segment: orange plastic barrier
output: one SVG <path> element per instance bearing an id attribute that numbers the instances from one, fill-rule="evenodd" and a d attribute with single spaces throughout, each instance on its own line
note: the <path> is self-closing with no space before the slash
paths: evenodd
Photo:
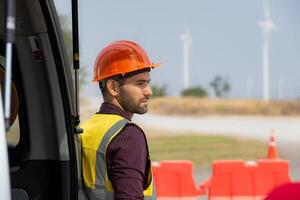
<path id="1" fill-rule="evenodd" d="M 257 162 L 245 162 L 241 160 L 232 160 L 234 161 L 227 160 L 215 161 L 213 164 L 213 168 L 212 177 L 200 185 L 202 189 L 208 189 L 208 195 L 210 200 L 255 200 L 262 199 L 275 187 L 281 184 L 285 183 L 290 182 L 289 171 L 289 162 L 285 160 L 270 160 L 266 159 L 264 160 L 260 160 Z"/>
<path id="2" fill-rule="evenodd" d="M 273 190 L 271 192 L 265 199 L 266 200 L 299 200 L 300 198 L 300 182 L 297 182 L 293 183 L 289 183 L 281 185 Z"/>
<path id="3" fill-rule="evenodd" d="M 195 183 L 193 177 L 192 166 L 192 162 L 188 161 L 163 161 L 158 164 L 153 166 L 153 171 L 156 189 L 158 199 L 194 199 L 198 196 L 205 193 L 205 192 L 199 189 Z"/>

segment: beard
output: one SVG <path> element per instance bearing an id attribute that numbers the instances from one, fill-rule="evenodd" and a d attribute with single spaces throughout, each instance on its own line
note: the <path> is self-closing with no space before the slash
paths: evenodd
<path id="1" fill-rule="evenodd" d="M 148 98 L 150 97 L 145 97 L 141 99 L 137 99 L 133 96 L 129 95 L 125 93 L 121 91 L 120 95 L 124 98 L 121 98 L 120 100 L 120 104 L 124 110 L 130 112 L 130 113 L 143 114 L 147 112 L 148 110 L 148 105 L 146 104 L 142 105 L 142 101 L 150 99 Z"/>

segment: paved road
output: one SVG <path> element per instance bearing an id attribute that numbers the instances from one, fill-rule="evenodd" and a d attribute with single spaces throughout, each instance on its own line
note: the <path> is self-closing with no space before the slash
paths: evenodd
<path id="1" fill-rule="evenodd" d="M 175 135 L 177 131 L 178 132 L 186 131 L 199 132 L 203 132 L 226 135 L 233 135 L 261 139 L 265 141 L 269 138 L 271 130 L 274 130 L 275 135 L 278 141 L 291 143 L 300 143 L 300 117 L 277 117 L 235 116 L 211 116 L 201 117 L 163 116 L 151 114 L 147 113 L 147 114 L 141 116 L 136 114 L 133 120 L 134 121 L 146 127 L 160 128 L 173 131 Z"/>

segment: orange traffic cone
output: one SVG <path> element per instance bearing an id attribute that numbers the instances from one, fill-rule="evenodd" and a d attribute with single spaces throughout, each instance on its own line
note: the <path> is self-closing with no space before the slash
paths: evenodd
<path id="1" fill-rule="evenodd" d="M 271 159 L 276 159 L 277 157 L 277 152 L 275 140 L 275 137 L 273 133 L 275 131 L 271 131 L 271 134 L 269 143 L 268 152 L 268 157 L 266 158 Z"/>

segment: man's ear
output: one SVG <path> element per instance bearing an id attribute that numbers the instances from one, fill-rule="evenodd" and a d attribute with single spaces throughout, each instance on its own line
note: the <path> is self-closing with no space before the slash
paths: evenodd
<path id="1" fill-rule="evenodd" d="M 115 96 L 119 95 L 119 83 L 116 81 L 112 79 L 109 79 L 107 82 L 107 90 L 111 96 L 115 97 Z"/>

